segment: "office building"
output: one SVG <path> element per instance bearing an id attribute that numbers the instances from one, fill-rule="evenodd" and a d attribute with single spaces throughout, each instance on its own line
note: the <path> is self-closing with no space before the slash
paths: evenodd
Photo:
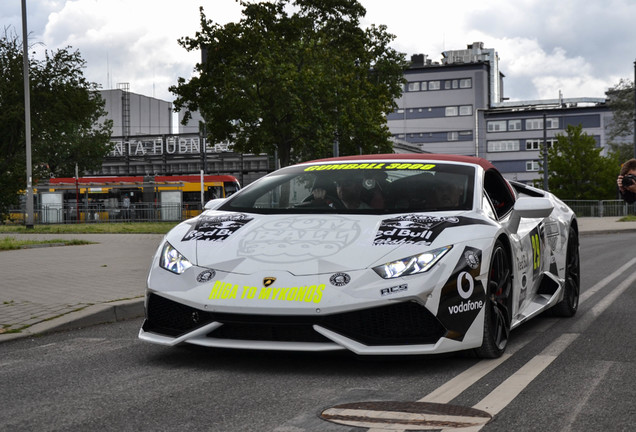
<path id="1" fill-rule="evenodd" d="M 406 83 L 401 97 L 396 100 L 398 109 L 387 116 L 389 128 L 393 135 L 396 152 L 429 152 L 479 156 L 492 161 L 505 177 L 529 183 L 539 178 L 539 158 L 544 134 L 543 119 L 545 114 L 547 143 L 551 143 L 559 133 L 563 134 L 568 125 L 583 125 L 583 132 L 594 137 L 599 147 L 607 147 L 606 131 L 612 115 L 603 98 L 580 98 L 513 102 L 504 97 L 504 75 L 499 69 L 499 57 L 494 49 L 484 48 L 483 43 L 477 42 L 467 46 L 466 50 L 444 51 L 441 62 L 434 62 L 422 54 L 411 56 L 411 66 L 405 71 Z"/>

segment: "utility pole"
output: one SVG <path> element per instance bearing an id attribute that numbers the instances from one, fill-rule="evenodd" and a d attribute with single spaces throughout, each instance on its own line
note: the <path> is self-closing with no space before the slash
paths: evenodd
<path id="1" fill-rule="evenodd" d="M 548 192 L 548 155 L 547 134 L 547 124 L 546 126 L 547 116 L 544 111 L 543 118 L 543 189 Z"/>
<path id="2" fill-rule="evenodd" d="M 26 207 L 25 222 L 26 228 L 34 229 L 34 210 L 33 195 L 32 172 L 31 137 L 30 97 L 29 72 L 28 47 L 28 39 L 26 11 L 26 0 L 21 0 L 22 12 L 23 53 L 24 100 L 25 98 L 25 130 L 26 152 L 26 174 L 27 186 Z"/>
<path id="3" fill-rule="evenodd" d="M 634 154 L 634 158 L 636 158 L 636 61 L 634 61 L 634 113 L 634 117 L 633 124 L 634 122 L 633 134 Z"/>

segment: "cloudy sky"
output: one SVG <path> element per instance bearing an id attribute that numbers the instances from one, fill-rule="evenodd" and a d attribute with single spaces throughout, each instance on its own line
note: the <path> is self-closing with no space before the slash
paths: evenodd
<path id="1" fill-rule="evenodd" d="M 486 48 L 494 48 L 499 54 L 501 71 L 506 77 L 504 81 L 505 96 L 513 100 L 555 99 L 562 91 L 563 97 L 603 97 L 606 90 L 624 78 L 633 80 L 636 55 L 636 0 L 453 0 L 435 1 L 413 0 L 360 0 L 367 12 L 363 25 L 383 23 L 396 38 L 392 47 L 408 55 L 422 53 L 434 61 L 441 61 L 441 51 L 460 49 L 475 41 L 484 42 Z M 27 0 L 29 43 L 51 50 L 69 46 L 80 51 L 87 64 L 85 76 L 105 89 L 117 87 L 118 83 L 129 82 L 131 91 L 171 101 L 175 98 L 167 89 L 179 77 L 189 78 L 200 54 L 187 52 L 177 44 L 177 38 L 193 35 L 199 28 L 199 6 L 203 6 L 207 17 L 221 24 L 241 19 L 241 6 L 234 0 Z M 0 0 L 0 25 L 21 36 L 21 0 Z"/>

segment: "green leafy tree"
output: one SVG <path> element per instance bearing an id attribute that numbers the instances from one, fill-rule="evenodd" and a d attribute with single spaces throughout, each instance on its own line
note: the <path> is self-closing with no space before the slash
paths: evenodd
<path id="1" fill-rule="evenodd" d="M 612 111 L 613 117 L 608 129 L 609 145 L 613 152 L 616 153 L 619 160 L 624 161 L 634 157 L 634 144 L 628 138 L 633 137 L 634 131 L 634 83 L 626 79 L 621 79 L 617 85 L 611 88 L 606 92 L 608 105 Z"/>
<path id="2" fill-rule="evenodd" d="M 564 134 L 556 134 L 557 141 L 548 150 L 548 182 L 549 190 L 561 199 L 572 200 L 593 200 L 612 199 L 616 198 L 616 178 L 619 167 L 618 159 L 612 154 L 607 157 L 601 155 L 602 149 L 596 145 L 594 137 L 582 132 L 582 125 L 576 126 L 569 125 Z M 542 174 L 544 168 L 542 159 L 539 161 Z"/>
<path id="3" fill-rule="evenodd" d="M 188 81 L 182 78 L 170 90 L 176 95 L 175 110 L 185 109 L 184 123 L 190 119 L 190 112 L 198 110 L 206 121 L 208 139 L 212 142 L 232 141 L 235 151 L 244 152 L 278 154 L 282 166 L 301 160 L 332 155 L 336 141 L 341 155 L 392 151 L 385 114 L 395 108 L 395 98 L 401 95 L 405 57 L 388 46 L 395 36 L 387 33 L 385 26 L 360 27 L 360 20 L 367 12 L 356 0 L 278 0 L 274 2 L 241 2 L 243 19 L 222 26 L 209 20 L 201 8 L 201 29 L 194 38 L 181 38 L 180 43 L 187 51 L 202 50 L 202 62 L 196 65 L 197 75 Z"/>
<path id="4" fill-rule="evenodd" d="M 84 78 L 82 70 L 86 65 L 79 52 L 66 48 L 52 52 L 46 51 L 43 59 L 36 59 L 34 54 L 29 58 L 32 153 L 32 168 L 34 183 L 40 178 L 47 178 L 51 176 L 73 176 L 76 163 L 80 172 L 99 168 L 110 147 L 109 140 L 113 121 L 99 119 L 106 115 L 104 101 L 97 91 L 97 85 L 89 82 Z M 22 42 L 6 30 L 0 38 L 0 68 L 2 72 L 0 79 L 0 155 L 0 213 L 19 202 L 19 192 L 26 189 L 26 156 L 23 63 Z"/>

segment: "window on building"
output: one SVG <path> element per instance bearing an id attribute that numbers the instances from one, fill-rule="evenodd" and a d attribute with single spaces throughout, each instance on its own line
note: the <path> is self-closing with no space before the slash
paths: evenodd
<path id="1" fill-rule="evenodd" d="M 543 120 L 541 119 L 527 119 L 525 123 L 527 124 L 525 126 L 526 130 L 539 130 L 543 129 Z"/>
<path id="2" fill-rule="evenodd" d="M 546 128 L 549 129 L 558 129 L 559 127 L 559 123 L 558 118 L 546 118 Z"/>
<path id="3" fill-rule="evenodd" d="M 472 86 L 472 80 L 471 78 L 467 78 L 465 79 L 461 79 L 459 82 L 459 87 L 462 88 L 471 88 Z"/>
<path id="4" fill-rule="evenodd" d="M 455 79 L 456 80 L 452 80 L 452 88 L 455 89 L 459 88 L 459 80 Z"/>
<path id="5" fill-rule="evenodd" d="M 472 105 L 465 105 L 459 107 L 459 115 L 462 116 L 467 116 L 472 115 Z"/>
<path id="6" fill-rule="evenodd" d="M 440 90 L 440 81 L 429 81 L 428 84 L 428 90 Z"/>
<path id="7" fill-rule="evenodd" d="M 499 152 L 514 151 L 518 151 L 520 144 L 519 140 L 499 140 L 495 141 L 488 141 L 488 152 Z"/>
<path id="8" fill-rule="evenodd" d="M 526 171 L 530 171 L 534 172 L 539 171 L 540 168 L 539 163 L 538 161 L 526 161 Z"/>
<path id="9" fill-rule="evenodd" d="M 422 91 L 426 91 L 428 87 L 426 81 L 420 83 L 420 90 Z"/>
<path id="10" fill-rule="evenodd" d="M 506 122 L 505 120 L 503 121 L 488 121 L 487 124 L 487 131 L 490 132 L 499 132 L 506 131 Z"/>
<path id="11" fill-rule="evenodd" d="M 541 139 L 529 139 L 527 140 L 526 141 L 526 150 L 532 151 L 533 150 L 541 150 L 543 144 L 543 140 Z M 548 139 L 547 142 L 548 148 L 551 148 L 552 146 L 556 141 L 556 139 Z"/>
<path id="12" fill-rule="evenodd" d="M 458 114 L 458 107 L 456 106 L 450 106 L 445 108 L 445 116 L 457 116 Z"/>
<path id="13" fill-rule="evenodd" d="M 518 120 L 509 120 L 508 123 L 508 130 L 511 131 L 520 131 L 522 128 L 522 123 L 520 119 L 516 119 Z"/>
<path id="14" fill-rule="evenodd" d="M 447 135 L 447 141 L 457 141 L 459 137 L 459 133 L 457 132 L 448 132 Z"/>
<path id="15" fill-rule="evenodd" d="M 445 80 L 444 83 L 444 89 L 446 90 L 450 90 L 452 85 L 452 84 L 451 80 Z"/>
<path id="16" fill-rule="evenodd" d="M 409 92 L 418 91 L 420 90 L 420 83 L 418 82 L 409 82 L 408 85 L 408 90 Z"/>
<path id="17" fill-rule="evenodd" d="M 533 150 L 539 150 L 541 143 L 542 140 L 526 140 L 526 150 L 532 151 Z"/>

